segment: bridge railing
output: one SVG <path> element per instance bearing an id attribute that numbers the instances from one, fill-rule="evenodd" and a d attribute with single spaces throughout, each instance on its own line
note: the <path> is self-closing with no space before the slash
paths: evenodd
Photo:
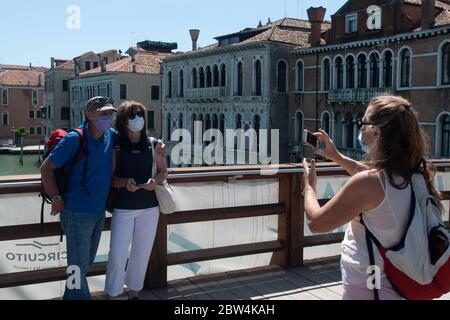
<path id="1" fill-rule="evenodd" d="M 284 266 L 298 266 L 304 263 L 304 248 L 340 243 L 344 236 L 344 232 L 316 235 L 305 235 L 304 205 L 301 193 L 303 169 L 299 164 L 279 165 L 276 174 L 268 175 L 266 171 L 273 168 L 265 166 L 258 166 L 179 168 L 169 170 L 169 181 L 175 188 L 179 185 L 185 185 L 190 183 L 207 187 L 215 183 L 230 184 L 240 182 L 268 181 L 277 185 L 275 201 L 258 204 L 250 204 L 209 208 L 181 210 L 169 215 L 161 214 L 155 241 L 147 272 L 146 289 L 164 287 L 167 283 L 169 266 L 264 253 L 273 253 L 269 264 Z M 268 216 L 277 217 L 276 240 L 254 242 L 172 253 L 168 253 L 168 230 L 170 226 L 200 222 L 250 218 Z M 60 267 L 51 269 L 0 274 L 0 288 L 16 287 L 26 285 L 66 280 L 66 267 Z M 40 224 L 30 224 L 3 226 L 0 222 L 0 242 L 60 236 L 59 222 L 48 222 L 42 231 Z M 7 177 L 0 178 L 0 196 L 5 197 L 39 192 L 40 176 Z M 344 170 L 332 163 L 320 163 L 317 168 L 319 179 L 329 179 L 348 176 Z M 105 275 L 107 262 L 95 263 L 88 276 Z M 450 160 L 433 161 L 441 173 L 450 172 Z M 445 200 L 450 200 L 450 187 L 446 190 L 442 190 Z M 104 231 L 109 231 L 111 227 L 111 218 L 107 218 Z M 330 199 L 319 199 L 321 205 L 326 204 Z M 450 223 L 446 220 L 446 225 L 450 228 Z"/>

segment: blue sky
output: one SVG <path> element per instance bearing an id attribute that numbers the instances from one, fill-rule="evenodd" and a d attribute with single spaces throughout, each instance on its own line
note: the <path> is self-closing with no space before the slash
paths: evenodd
<path id="1" fill-rule="evenodd" d="M 42 0 L 38 1 L 22 0 L 7 0 L 2 2 L 0 17 L 0 64 L 31 64 L 49 67 L 51 56 L 58 58 L 72 58 L 88 51 L 98 52 L 110 49 L 120 49 L 124 52 L 138 41 L 147 40 L 177 42 L 179 51 L 191 50 L 191 42 L 188 29 L 200 28 L 199 46 L 205 46 L 215 42 L 214 37 L 233 32 L 249 27 L 256 27 L 260 19 L 265 24 L 269 16 L 273 22 L 285 16 L 285 0 L 229 0 L 225 1 L 203 0 L 139 0 L 131 1 L 97 0 L 93 1 L 83 0 Z M 286 11 L 288 17 L 307 19 L 306 9 L 312 6 L 323 6 L 327 8 L 327 19 L 344 4 L 346 0 L 286 0 Z M 69 30 L 66 23 L 70 16 L 66 9 L 71 5 L 77 5 L 81 11 L 80 29 Z"/>

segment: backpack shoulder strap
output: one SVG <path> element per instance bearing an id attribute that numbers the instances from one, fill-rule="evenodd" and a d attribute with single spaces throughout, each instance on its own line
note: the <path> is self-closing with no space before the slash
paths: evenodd
<path id="1" fill-rule="evenodd" d="M 151 137 L 149 138 L 150 144 L 150 145 L 152 152 L 152 157 L 153 161 L 152 168 L 152 177 L 153 179 L 156 175 L 157 168 L 155 154 L 155 149 L 158 142 L 155 138 Z"/>
<path id="2" fill-rule="evenodd" d="M 74 165 L 78 162 L 84 157 L 84 163 L 83 172 L 82 183 L 81 183 L 83 188 L 89 197 L 90 197 L 90 193 L 86 185 L 87 177 L 88 162 L 88 158 L 87 139 L 84 130 L 80 128 L 77 128 L 70 131 L 71 132 L 76 132 L 80 138 L 80 143 L 77 152 L 73 158 L 71 164 L 68 171 L 70 171 Z"/>

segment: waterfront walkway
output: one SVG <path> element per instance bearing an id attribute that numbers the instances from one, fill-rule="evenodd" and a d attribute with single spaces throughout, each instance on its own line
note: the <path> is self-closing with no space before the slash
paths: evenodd
<path id="1" fill-rule="evenodd" d="M 149 291 L 144 293 L 142 300 L 342 300 L 342 287 L 339 260 L 333 259 L 306 263 L 304 267 L 283 268 L 276 266 L 271 266 L 248 270 L 227 272 L 213 275 L 199 276 L 180 280 L 170 281 L 166 288 Z M 94 299 L 104 299 L 104 294 L 97 294 Z M 440 300 L 450 300 L 450 294 L 445 296 Z"/>

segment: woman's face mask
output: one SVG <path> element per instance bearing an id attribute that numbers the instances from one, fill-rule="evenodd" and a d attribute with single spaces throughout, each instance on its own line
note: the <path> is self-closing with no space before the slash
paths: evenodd
<path id="1" fill-rule="evenodd" d="M 128 129 L 133 132 L 139 132 L 143 130 L 145 123 L 145 121 L 143 117 L 137 116 L 133 119 L 128 119 Z"/>
<path id="2" fill-rule="evenodd" d="M 363 140 L 363 134 L 361 130 L 358 137 L 358 140 L 361 147 L 361 150 L 365 153 L 367 153 L 369 149 L 369 146 L 364 143 Z"/>

